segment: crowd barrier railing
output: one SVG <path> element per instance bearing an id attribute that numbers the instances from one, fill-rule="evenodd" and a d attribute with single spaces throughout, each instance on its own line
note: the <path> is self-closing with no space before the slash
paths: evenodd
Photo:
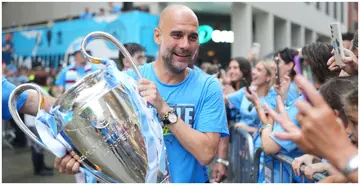
<path id="1" fill-rule="evenodd" d="M 252 136 L 247 132 L 243 129 L 230 127 L 232 141 L 231 150 L 231 159 L 233 183 L 257 183 L 260 172 L 260 166 L 264 168 L 264 181 L 268 183 L 274 183 L 274 160 L 278 160 L 280 164 L 280 173 L 279 175 L 280 179 L 280 183 L 282 183 L 282 178 L 284 174 L 284 165 L 290 165 L 290 171 L 289 177 L 290 183 L 293 183 L 293 178 L 294 172 L 292 168 L 291 169 L 291 164 L 294 159 L 286 155 L 280 153 L 272 155 L 264 155 L 271 158 L 271 165 L 267 165 L 264 160 L 263 164 L 260 165 L 260 157 L 262 157 L 263 149 L 259 147 L 254 153 L 254 144 Z M 313 174 L 313 182 L 317 182 L 321 180 L 327 176 L 322 173 L 317 173 L 319 172 Z M 301 181 L 304 183 L 306 178 L 303 174 L 306 166 L 304 163 L 300 168 L 302 175 Z"/>

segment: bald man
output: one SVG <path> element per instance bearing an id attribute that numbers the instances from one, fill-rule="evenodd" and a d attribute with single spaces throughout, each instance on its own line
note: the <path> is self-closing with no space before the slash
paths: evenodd
<path id="1" fill-rule="evenodd" d="M 199 25 L 197 17 L 193 11 L 187 7 L 182 5 L 171 5 L 164 9 L 160 16 L 159 24 L 154 33 L 154 39 L 159 48 L 158 58 L 155 62 L 147 64 L 139 68 L 141 73 L 145 79 L 140 80 L 139 87 L 140 95 L 149 103 L 153 105 L 162 121 L 164 125 L 163 133 L 167 151 L 171 181 L 175 183 L 201 183 L 208 182 L 209 178 L 207 174 L 207 165 L 211 163 L 215 155 L 220 138 L 228 135 L 225 107 L 220 82 L 213 76 L 208 75 L 199 70 L 192 69 L 187 66 L 192 63 L 199 47 L 198 34 L 198 27 Z M 60 172 L 77 173 L 79 165 L 70 157 L 55 160 L 55 166 Z M 127 73 L 137 79 L 133 71 L 129 70 Z"/>

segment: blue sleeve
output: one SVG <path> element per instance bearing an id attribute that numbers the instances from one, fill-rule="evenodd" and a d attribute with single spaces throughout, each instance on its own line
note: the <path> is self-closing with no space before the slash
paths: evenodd
<path id="1" fill-rule="evenodd" d="M 206 91 L 204 91 L 205 95 L 203 98 L 202 105 L 199 109 L 199 113 L 196 119 L 195 129 L 201 132 L 216 132 L 221 134 L 221 137 L 225 137 L 229 134 L 226 116 L 225 105 L 223 98 L 222 89 L 220 84 L 218 80 L 212 77 L 212 78 L 208 86 Z"/>
<path id="2" fill-rule="evenodd" d="M 274 88 L 275 87 L 271 87 L 265 99 L 265 102 L 273 109 L 275 109 L 277 103 L 276 101 L 277 93 Z"/>
<path id="3" fill-rule="evenodd" d="M 2 119 L 4 120 L 8 120 L 12 117 L 9 110 L 8 103 L 11 92 L 12 93 L 16 86 L 11 83 L 3 77 L 2 78 Z M 27 92 L 23 92 L 18 99 L 16 107 L 18 111 L 23 105 L 25 103 L 28 96 L 28 94 Z"/>
<path id="4" fill-rule="evenodd" d="M 236 109 L 240 109 L 240 108 L 242 101 L 243 98 L 245 94 L 244 89 L 245 88 L 241 88 L 241 89 L 237 91 L 226 96 L 226 97 L 228 101 L 230 106 L 228 107 L 232 108 L 235 107 Z"/>
<path id="5" fill-rule="evenodd" d="M 281 125 L 276 122 L 274 124 L 274 128 L 272 132 L 270 137 L 278 144 L 287 152 L 289 153 L 293 151 L 297 148 L 298 148 L 296 144 L 293 141 L 289 140 L 281 140 L 274 137 L 274 133 L 279 132 L 286 132 L 281 126 Z M 298 109 L 294 106 L 296 105 L 294 103 L 292 106 L 288 108 L 287 112 L 290 119 L 296 126 L 300 128 L 300 126 L 298 122 L 296 120 L 296 114 L 298 113 Z"/>
<path id="6" fill-rule="evenodd" d="M 55 85 L 60 86 L 65 86 L 66 82 L 66 77 L 65 79 L 66 75 L 66 69 L 63 69 L 58 76 L 55 82 Z"/>

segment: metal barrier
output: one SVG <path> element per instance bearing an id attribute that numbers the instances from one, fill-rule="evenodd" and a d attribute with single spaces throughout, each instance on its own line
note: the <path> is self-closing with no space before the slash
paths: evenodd
<path id="1" fill-rule="evenodd" d="M 231 159 L 233 183 L 253 183 L 257 182 L 257 176 L 255 175 L 254 160 L 254 146 L 252 136 L 247 132 L 239 128 L 230 127 L 231 136 L 232 140 L 231 151 Z"/>
<path id="2" fill-rule="evenodd" d="M 260 159 L 263 152 L 263 148 L 258 148 L 254 153 L 254 144 L 252 136 L 246 131 L 242 129 L 230 126 L 230 131 L 232 140 L 231 149 L 231 155 L 230 162 L 231 160 L 232 171 L 231 169 L 233 179 L 232 182 L 235 183 L 257 183 L 260 172 Z M 293 181 L 293 175 L 294 173 L 291 165 L 293 158 L 280 153 L 273 155 L 264 155 L 264 157 L 269 156 L 271 159 L 271 165 L 267 165 L 265 159 L 262 165 L 266 173 L 264 173 L 264 180 L 269 183 L 274 183 L 274 160 L 278 160 L 280 164 L 280 183 L 282 182 L 284 170 L 284 163 L 290 166 L 290 170 L 289 179 L 291 184 Z M 315 182 L 319 181 L 327 176 L 321 173 L 314 173 L 313 178 Z M 303 174 L 306 165 L 302 164 L 300 168 L 301 173 Z M 304 183 L 306 178 L 302 175 L 302 183 Z"/>
<path id="3" fill-rule="evenodd" d="M 279 171 L 280 171 L 279 175 L 280 183 L 282 183 L 283 182 L 284 164 L 290 165 L 289 170 L 290 168 L 290 172 L 289 177 L 290 183 L 293 183 L 293 176 L 294 172 L 291 166 L 291 165 L 294 159 L 286 155 L 279 153 L 278 154 L 270 155 L 264 155 L 264 159 L 266 157 L 270 157 L 271 159 L 270 165 L 266 164 L 266 160 L 264 160 L 262 165 L 264 169 L 264 181 L 268 183 L 274 183 L 274 168 L 273 170 L 274 164 L 274 160 L 278 160 L 280 164 Z M 255 174 L 258 178 L 261 170 L 259 167 L 261 155 L 263 153 L 263 149 L 262 148 L 258 148 L 255 153 L 255 170 L 256 172 Z M 313 182 L 317 182 L 321 180 L 327 176 L 321 173 L 317 172 L 313 174 Z M 306 165 L 304 164 L 300 166 L 300 171 L 302 174 L 301 179 L 301 183 L 305 183 L 305 177 L 303 174 Z"/>

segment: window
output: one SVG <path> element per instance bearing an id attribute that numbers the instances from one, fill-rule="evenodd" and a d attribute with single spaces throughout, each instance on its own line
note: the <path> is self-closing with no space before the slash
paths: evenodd
<path id="1" fill-rule="evenodd" d="M 344 23 L 345 23 L 344 16 L 344 2 L 339 3 L 341 4 L 341 13 L 340 18 L 341 16 L 341 22 Z"/>
<path id="2" fill-rule="evenodd" d="M 326 14 L 329 15 L 329 2 L 326 2 Z"/>
<path id="3" fill-rule="evenodd" d="M 333 8 L 334 6 L 333 10 L 334 8 L 333 12 L 334 10 L 334 17 L 336 20 L 338 16 L 337 13 L 337 2 L 333 2 L 334 4 Z"/>

